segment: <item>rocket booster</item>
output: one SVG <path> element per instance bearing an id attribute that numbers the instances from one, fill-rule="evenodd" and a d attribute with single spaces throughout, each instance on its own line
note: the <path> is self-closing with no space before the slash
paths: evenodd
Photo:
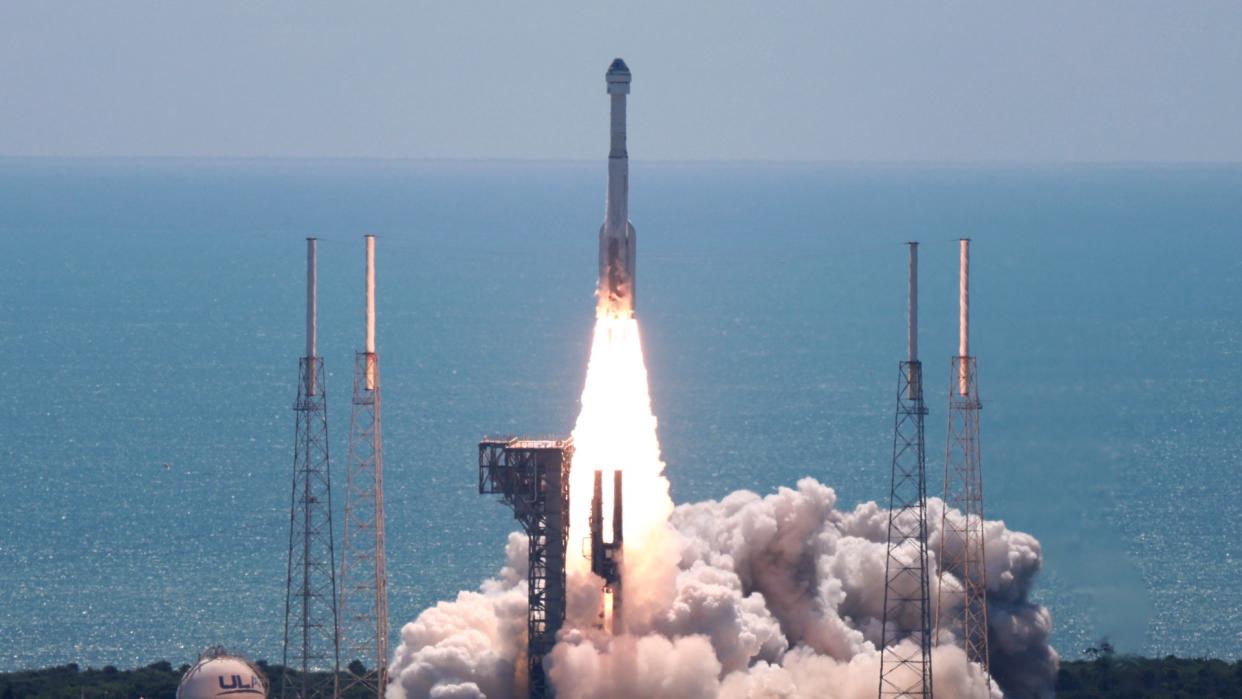
<path id="1" fill-rule="evenodd" d="M 626 95 L 630 92 L 631 73 L 623 60 L 617 57 L 606 72 L 606 83 L 611 102 L 611 142 L 608 163 L 608 183 L 606 201 L 605 219 L 599 234 L 599 277 L 597 291 L 597 315 L 631 316 L 634 309 L 635 289 L 636 233 L 628 217 L 628 156 L 626 148 Z"/>

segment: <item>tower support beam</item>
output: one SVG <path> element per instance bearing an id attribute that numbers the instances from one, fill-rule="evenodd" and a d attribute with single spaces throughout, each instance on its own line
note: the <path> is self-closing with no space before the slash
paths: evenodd
<path id="1" fill-rule="evenodd" d="M 931 632 L 928 555 L 928 529 L 926 509 L 925 419 L 928 412 L 924 404 L 921 364 L 918 359 L 917 330 L 917 243 L 911 241 L 909 248 L 908 361 L 900 362 L 894 430 L 888 527 L 879 697 L 931 699 L 932 694 Z"/>
<path id="2" fill-rule="evenodd" d="M 327 412 L 322 358 L 315 355 L 316 312 L 316 240 L 308 239 L 308 277 L 307 356 L 300 359 L 297 395 L 294 406 L 296 424 L 290 517 L 284 634 L 282 697 L 302 699 L 336 698 L 339 694 L 337 675 L 339 663 L 338 606 L 334 556 Z M 328 679 L 315 681 L 310 674 L 315 671 L 330 671 Z"/>
<path id="3" fill-rule="evenodd" d="M 556 635 L 564 622 L 566 606 L 566 581 L 565 566 L 569 521 L 569 475 L 573 453 L 572 440 L 541 440 L 503 438 L 482 440 L 479 444 L 479 494 L 498 494 L 510 506 L 529 538 L 528 559 L 528 685 L 530 699 L 543 699 L 554 696 L 543 663 L 556 641 Z"/>
<path id="4" fill-rule="evenodd" d="M 965 650 L 968 661 L 980 664 L 985 674 L 989 673 L 989 658 L 986 562 L 985 549 L 983 479 L 980 443 L 979 418 L 982 407 L 978 392 L 975 357 L 966 354 L 969 350 L 969 238 L 960 240 L 960 355 L 951 359 L 945 467 L 944 498 L 940 541 L 938 601 L 936 616 L 936 637 L 938 643 L 957 640 Z"/>
<path id="5" fill-rule="evenodd" d="M 388 626 L 385 529 L 379 357 L 375 350 L 375 238 L 368 235 L 365 239 L 365 313 L 364 352 L 356 353 L 355 361 L 347 475 L 341 577 L 342 646 L 348 657 L 362 662 L 363 667 L 346 669 L 344 692 L 360 686 L 370 696 L 383 699 L 387 683 L 389 630 Z"/>

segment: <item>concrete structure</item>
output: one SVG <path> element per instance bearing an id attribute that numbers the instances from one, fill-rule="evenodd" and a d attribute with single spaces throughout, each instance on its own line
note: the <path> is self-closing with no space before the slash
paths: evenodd
<path id="1" fill-rule="evenodd" d="M 628 155 L 626 147 L 626 96 L 630 91 L 631 73 L 622 59 L 617 58 L 611 64 L 606 74 L 607 91 L 611 99 L 610 142 L 605 218 L 599 234 L 599 277 L 597 291 L 598 313 L 626 317 L 632 315 L 635 306 L 636 262 L 636 232 L 628 218 Z"/>
<path id="2" fill-rule="evenodd" d="M 569 525 L 569 476 L 573 455 L 572 439 L 548 440 L 510 438 L 485 438 L 479 444 L 479 494 L 498 494 L 510 506 L 529 538 L 528 561 L 528 652 L 529 696 L 533 699 L 552 697 L 552 691 L 542 662 L 555 644 L 557 632 L 564 622 L 566 606 L 565 560 Z"/>

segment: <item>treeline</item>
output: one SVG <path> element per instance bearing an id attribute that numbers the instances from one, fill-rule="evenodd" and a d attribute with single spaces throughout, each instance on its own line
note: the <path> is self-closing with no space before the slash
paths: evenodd
<path id="1" fill-rule="evenodd" d="M 1189 659 L 1167 656 L 1161 660 L 1099 652 L 1094 659 L 1063 662 L 1056 681 L 1056 696 L 1065 699 L 1121 699 L 1142 698 L 1165 699 L 1242 698 L 1242 660 L 1234 662 L 1212 659 Z"/>
<path id="2" fill-rule="evenodd" d="M 76 663 L 37 670 L 0 673 L 0 699 L 23 699 L 27 698 L 54 699 L 175 699 L 177 687 L 183 674 L 191 668 L 188 664 L 175 668 L 168 661 L 159 661 L 145 667 L 131 670 L 118 670 L 115 666 L 81 669 Z M 269 684 L 269 697 L 280 697 L 284 667 L 261 660 L 255 663 L 264 674 Z M 361 687 L 354 687 L 344 695 L 348 699 L 364 699 L 370 695 Z M 361 675 L 366 670 L 358 660 L 350 665 L 351 671 Z M 314 673 L 313 681 L 330 681 L 331 673 Z M 298 673 L 291 673 L 296 680 Z M 345 676 L 342 672 L 342 687 Z"/>
<path id="3" fill-rule="evenodd" d="M 1056 683 L 1056 696 L 1065 699 L 1169 699 L 1232 698 L 1242 697 L 1242 661 L 1232 662 L 1210 659 L 1187 659 L 1170 656 L 1160 659 L 1115 655 L 1109 650 L 1094 653 L 1092 659 L 1063 662 Z M 120 670 L 111 666 L 82 669 L 73 664 L 39 670 L 0 673 L 0 699 L 38 698 L 43 699 L 174 699 L 178 683 L 189 665 L 174 668 L 165 660 L 138 669 Z M 258 660 L 257 664 L 269 681 L 269 696 L 280 697 L 283 667 Z M 346 693 L 347 699 L 364 699 L 367 695 L 361 687 Z M 353 670 L 360 673 L 364 669 L 355 664 Z M 329 679 L 325 673 L 316 680 Z"/>

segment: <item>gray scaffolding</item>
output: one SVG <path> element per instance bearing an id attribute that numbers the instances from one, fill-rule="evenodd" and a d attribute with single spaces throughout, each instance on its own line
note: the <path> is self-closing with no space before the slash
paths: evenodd
<path id="1" fill-rule="evenodd" d="M 528 661 L 530 698 L 537 699 L 553 696 L 543 665 L 544 656 L 552 649 L 565 617 L 566 601 L 565 561 L 569 522 L 569 476 L 573 453 L 572 439 L 544 440 L 507 438 L 484 438 L 479 444 L 479 493 L 500 495 L 503 501 L 512 507 L 515 517 L 522 525 L 529 538 L 528 563 Z"/>
<path id="2" fill-rule="evenodd" d="M 291 495 L 283 650 L 282 654 L 283 676 L 281 695 L 283 699 L 324 699 L 338 697 L 339 643 L 338 614 L 333 533 L 330 466 L 324 364 L 317 350 L 316 239 L 307 238 L 307 349 L 299 364 L 298 391 L 294 406 L 296 426 Z M 330 674 L 317 676 L 311 674 L 317 671 Z"/>
<path id="3" fill-rule="evenodd" d="M 925 418 L 928 413 L 924 401 L 921 363 L 918 358 L 918 242 L 909 242 L 908 246 L 909 262 L 908 307 L 908 360 L 900 363 L 893 441 L 882 634 L 879 695 L 881 699 L 928 699 L 932 698 L 931 630 L 928 553 L 928 525 L 926 505 Z"/>
<path id="4" fill-rule="evenodd" d="M 979 430 L 981 403 L 978 391 L 976 360 L 969 350 L 969 239 L 963 237 L 960 241 L 960 302 L 959 352 L 951 361 L 944 491 L 939 563 L 940 571 L 936 612 L 936 637 L 940 643 L 950 634 L 960 638 L 968 661 L 979 663 L 986 675 L 990 676 L 983 479 Z M 949 517 L 951 507 L 960 510 L 960 517 Z M 953 585 L 949 576 L 955 576 L 960 583 Z"/>

